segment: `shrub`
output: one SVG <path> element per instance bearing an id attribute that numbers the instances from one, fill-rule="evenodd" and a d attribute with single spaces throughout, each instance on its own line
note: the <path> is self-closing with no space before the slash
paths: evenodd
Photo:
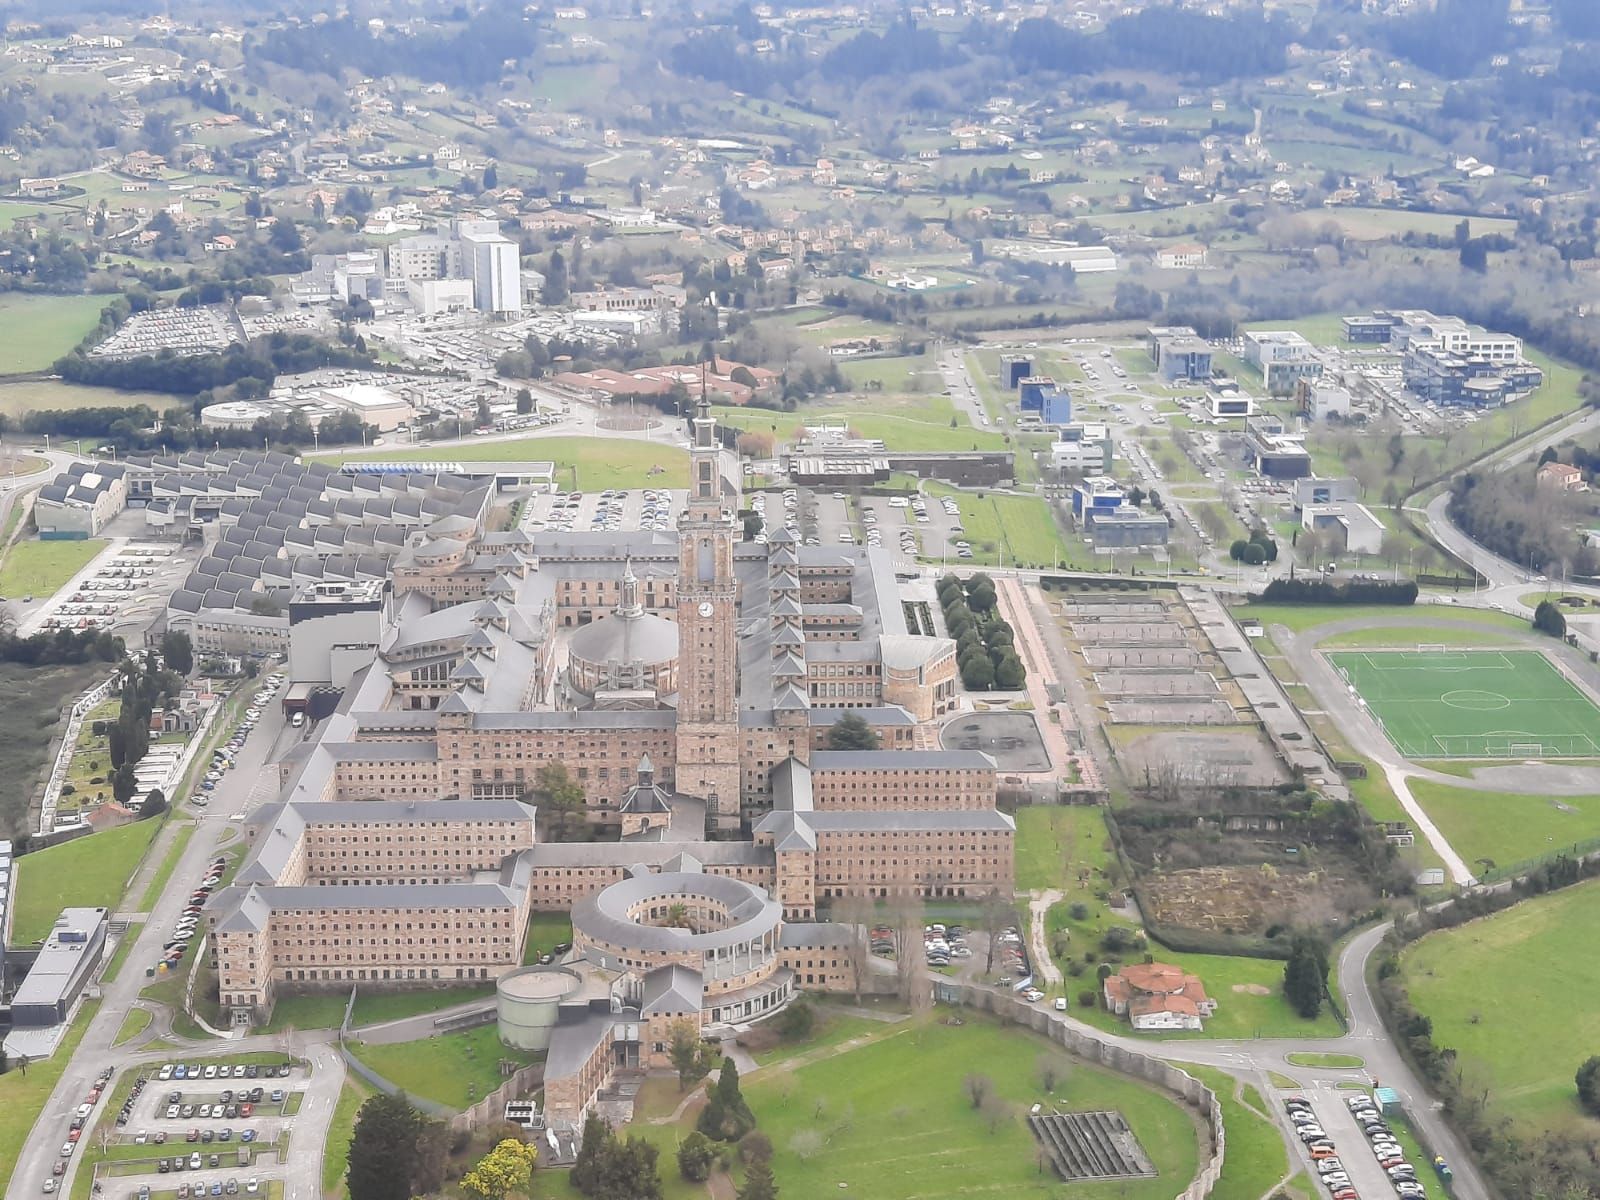
<path id="1" fill-rule="evenodd" d="M 1079 1006 L 1085 1008 L 1094 1008 L 1097 1000 L 1097 995 L 1094 989 L 1083 989 L 1078 992 L 1077 998 Z"/>

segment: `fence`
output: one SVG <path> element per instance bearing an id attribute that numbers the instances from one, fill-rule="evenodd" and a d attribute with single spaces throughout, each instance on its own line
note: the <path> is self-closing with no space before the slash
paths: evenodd
<path id="1" fill-rule="evenodd" d="M 1004 994 L 951 981 L 938 980 L 935 984 L 935 998 L 942 1002 L 974 1008 L 998 1016 L 1004 1021 L 1031 1029 L 1082 1059 L 1160 1086 L 1203 1113 L 1211 1140 L 1211 1149 L 1193 1180 L 1175 1196 L 1175 1200 L 1207 1200 L 1224 1169 L 1226 1135 L 1219 1101 L 1209 1088 L 1180 1068 L 1137 1051 L 1120 1047 L 1055 1018 L 1052 1013 Z"/>

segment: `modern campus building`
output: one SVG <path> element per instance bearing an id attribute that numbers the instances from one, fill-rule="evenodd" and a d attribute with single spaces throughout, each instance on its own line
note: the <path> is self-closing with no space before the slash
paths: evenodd
<path id="1" fill-rule="evenodd" d="M 1202 382 L 1211 379 L 1213 363 L 1211 347 L 1190 327 L 1174 326 L 1170 327 L 1152 327 L 1148 329 L 1149 351 L 1156 365 L 1157 374 L 1168 383 L 1181 380 Z"/>
<path id="2" fill-rule="evenodd" d="M 1454 316 L 1440 316 L 1425 310 L 1376 310 L 1369 316 L 1342 318 L 1346 337 L 1355 343 L 1385 345 L 1401 355 L 1403 383 L 1424 400 L 1445 406 L 1479 408 L 1499 406 L 1538 388 L 1543 382 L 1543 371 L 1525 359 L 1521 340 L 1512 335 L 1490 331 Z"/>
<path id="3" fill-rule="evenodd" d="M 122 465 L 75 462 L 51 482 L 40 489 L 34 505 L 34 519 L 41 538 L 46 540 L 83 539 L 98 536 L 106 524 L 122 512 L 127 502 L 126 468 Z"/>
<path id="4" fill-rule="evenodd" d="M 1293 331 L 1248 331 L 1243 334 L 1243 358 L 1260 370 L 1266 391 L 1273 396 L 1292 395 L 1301 379 L 1315 379 L 1321 375 L 1324 364 L 1316 357 L 1315 347 L 1300 334 Z"/>
<path id="5" fill-rule="evenodd" d="M 996 765 L 983 753 L 939 749 L 935 726 L 957 707 L 954 643 L 909 632 L 890 561 L 877 550 L 808 548 L 781 534 L 764 546 L 737 540 L 738 490 L 725 479 L 708 405 L 692 421 L 690 494 L 676 533 L 485 533 L 482 520 L 451 513 L 414 532 L 389 562 L 387 587 L 304 588 L 289 611 L 290 662 L 328 659 L 317 684 L 333 702 L 328 715 L 280 767 L 281 797 L 247 826 L 251 848 L 238 876 L 208 907 L 223 1007 L 240 1024 L 262 1021 L 285 989 L 416 986 L 495 979 L 514 1039 L 548 1039 L 547 1098 L 552 1116 L 577 1121 L 618 1069 L 665 1062 L 668 1023 L 731 1024 L 773 1013 L 800 990 L 848 987 L 851 931 L 819 922 L 829 901 L 849 895 L 975 898 L 1012 889 L 1013 820 L 995 808 Z M 612 840 L 557 841 L 537 814 L 541 769 L 559 763 L 582 792 L 588 820 Z M 530 912 L 572 911 L 575 945 L 558 978 L 533 978 L 519 967 Z M 848 709 L 877 733 L 877 750 L 827 750 L 829 730 Z"/>

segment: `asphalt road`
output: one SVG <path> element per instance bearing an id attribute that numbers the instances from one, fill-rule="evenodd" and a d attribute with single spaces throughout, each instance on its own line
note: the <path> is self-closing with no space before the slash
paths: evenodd
<path id="1" fill-rule="evenodd" d="M 197 832 L 188 843 L 166 889 L 148 913 L 128 959 L 116 979 L 101 986 L 101 1005 L 32 1129 L 14 1170 L 7 1197 L 34 1196 L 48 1175 L 65 1138 L 71 1114 L 106 1065 L 119 1069 L 172 1060 L 172 1051 L 142 1052 L 129 1046 L 113 1047 L 125 1015 L 148 981 L 144 970 L 156 961 L 191 892 L 217 851 L 239 843 L 237 824 L 229 819 L 276 795 L 276 761 L 299 734 L 285 727 L 279 705 L 263 705 L 261 720 L 245 742 L 236 764 L 210 795 L 209 807 L 196 815 Z M 296 1142 L 286 1172 L 287 1200 L 310 1200 L 320 1194 L 322 1133 L 342 1085 L 344 1067 L 335 1050 L 309 1039 L 298 1039 L 293 1051 L 311 1056 L 314 1066 L 301 1112 L 290 1121 L 320 1132 Z M 204 1057 L 257 1049 L 285 1050 L 285 1038 L 274 1036 L 188 1044 L 183 1057 Z M 180 818 L 171 819 L 127 892 L 135 904 L 161 864 L 178 830 Z M 68 1194 L 79 1164 L 73 1157 L 59 1187 Z"/>

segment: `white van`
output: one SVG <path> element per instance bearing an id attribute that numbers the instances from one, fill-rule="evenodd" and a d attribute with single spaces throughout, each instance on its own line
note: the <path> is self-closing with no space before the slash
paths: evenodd
<path id="1" fill-rule="evenodd" d="M 293 728 L 301 728 L 304 724 L 304 716 L 303 712 L 296 712 L 292 715 L 290 723 Z"/>

